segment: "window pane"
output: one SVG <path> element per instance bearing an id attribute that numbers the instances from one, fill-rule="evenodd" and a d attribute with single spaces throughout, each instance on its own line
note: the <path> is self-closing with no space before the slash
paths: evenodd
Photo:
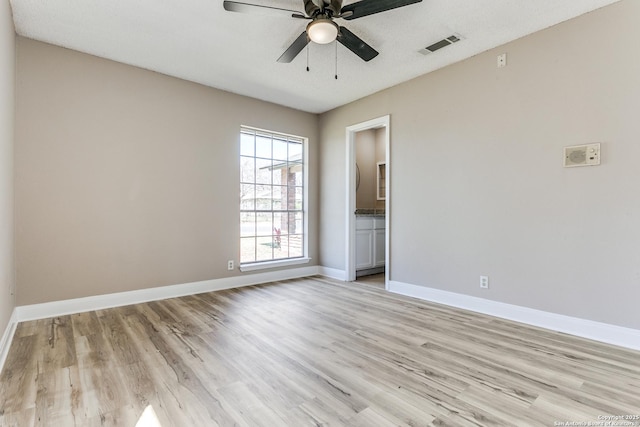
<path id="1" fill-rule="evenodd" d="M 285 210 L 287 207 L 287 187 L 277 186 L 273 186 L 273 211 Z"/>
<path id="2" fill-rule="evenodd" d="M 252 237 L 250 238 L 241 238 L 241 245 L 240 243 L 241 251 L 241 262 L 252 262 L 256 261 L 256 239 Z"/>
<path id="3" fill-rule="evenodd" d="M 291 161 L 302 161 L 302 145 L 303 144 L 299 143 L 290 142 L 288 145 L 288 160 Z"/>
<path id="4" fill-rule="evenodd" d="M 288 213 L 274 213 L 273 218 L 274 234 L 284 235 L 288 234 Z"/>
<path id="5" fill-rule="evenodd" d="M 251 134 L 241 133 L 241 141 L 240 154 L 243 156 L 255 156 L 254 145 L 254 136 Z"/>
<path id="6" fill-rule="evenodd" d="M 303 167 L 301 163 L 293 162 L 295 163 L 290 163 L 290 165 L 289 170 L 292 176 L 291 177 L 290 182 L 294 185 L 303 185 Z"/>
<path id="7" fill-rule="evenodd" d="M 287 226 L 288 234 L 291 234 L 302 233 L 302 228 L 301 223 L 299 227 L 298 224 L 298 218 L 296 217 L 297 213 L 296 213 L 290 212 L 292 213 L 288 213 L 288 221 Z"/>
<path id="8" fill-rule="evenodd" d="M 256 183 L 261 184 L 271 184 L 271 177 L 272 161 L 265 159 L 256 159 Z"/>
<path id="9" fill-rule="evenodd" d="M 272 235 L 267 237 L 259 237 L 255 240 L 257 240 L 257 252 L 256 261 L 264 261 L 273 259 L 273 239 Z"/>
<path id="10" fill-rule="evenodd" d="M 303 233 L 303 213 L 301 212 L 297 212 L 293 214 L 295 217 L 295 221 L 296 233 L 301 234 Z M 291 234 L 295 234 L 292 231 Z"/>
<path id="11" fill-rule="evenodd" d="M 273 240 L 276 244 L 277 247 L 280 247 L 281 239 L 282 236 L 287 234 L 286 233 L 282 231 L 281 217 L 280 219 L 281 214 L 274 214 L 273 217 Z"/>
<path id="12" fill-rule="evenodd" d="M 282 241 L 279 245 L 279 246 L 274 247 L 273 253 L 274 259 L 284 259 L 289 258 L 289 253 L 288 246 L 286 241 L 286 237 L 282 237 Z"/>
<path id="13" fill-rule="evenodd" d="M 241 234 L 240 232 L 241 237 L 250 236 L 256 236 L 256 214 L 252 212 L 248 213 L 243 212 L 241 215 Z"/>
<path id="14" fill-rule="evenodd" d="M 273 213 L 258 213 L 256 216 L 257 220 L 256 225 L 257 229 L 255 230 L 257 231 L 256 235 L 261 236 L 270 236 L 274 233 L 273 222 Z"/>
<path id="15" fill-rule="evenodd" d="M 272 147 L 271 138 L 259 135 L 256 135 L 256 157 L 265 158 L 271 159 L 272 153 Z"/>
<path id="16" fill-rule="evenodd" d="M 303 188 L 301 187 L 295 187 L 295 209 L 298 210 L 302 210 L 303 204 Z"/>
<path id="17" fill-rule="evenodd" d="M 240 201 L 241 210 L 255 210 L 255 186 L 250 184 L 241 184 L 241 196 L 240 194 L 241 203 Z"/>
<path id="18" fill-rule="evenodd" d="M 272 210 L 272 187 L 267 185 L 256 185 L 255 208 L 257 210 Z"/>
<path id="19" fill-rule="evenodd" d="M 272 184 L 277 185 L 281 185 L 286 184 L 286 162 L 284 165 L 281 163 L 276 163 L 273 168 L 272 171 Z"/>
<path id="20" fill-rule="evenodd" d="M 296 235 L 289 235 L 289 257 L 303 257 L 303 239 L 301 233 Z"/>
<path id="21" fill-rule="evenodd" d="M 253 157 L 241 157 L 240 167 L 241 175 L 241 182 L 246 183 L 255 183 L 255 161 Z"/>
<path id="22" fill-rule="evenodd" d="M 286 161 L 288 157 L 287 156 L 287 152 L 288 144 L 286 140 L 280 139 L 275 139 L 274 137 L 273 144 L 273 160 L 279 160 Z"/>

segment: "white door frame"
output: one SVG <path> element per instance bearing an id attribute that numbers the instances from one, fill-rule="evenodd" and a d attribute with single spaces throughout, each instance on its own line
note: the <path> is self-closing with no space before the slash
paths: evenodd
<path id="1" fill-rule="evenodd" d="M 346 229 L 345 274 L 347 282 L 356 280 L 355 263 L 355 221 L 356 199 L 356 168 L 355 133 L 366 130 L 385 128 L 386 179 L 385 216 L 385 287 L 387 290 L 390 276 L 390 187 L 391 167 L 390 146 L 390 115 L 386 115 L 381 117 L 357 124 L 346 127 L 346 201 Z"/>

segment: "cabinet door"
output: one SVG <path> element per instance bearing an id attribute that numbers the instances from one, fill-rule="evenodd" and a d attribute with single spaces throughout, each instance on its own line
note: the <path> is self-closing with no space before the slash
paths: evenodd
<path id="1" fill-rule="evenodd" d="M 374 259 L 374 266 L 376 267 L 385 266 L 385 246 L 386 248 L 385 239 L 385 229 L 374 230 L 374 246 L 375 250 Z"/>
<path id="2" fill-rule="evenodd" d="M 373 246 L 374 242 L 373 237 L 374 230 L 356 230 L 356 270 L 359 270 L 373 267 L 374 261 L 374 250 Z"/>

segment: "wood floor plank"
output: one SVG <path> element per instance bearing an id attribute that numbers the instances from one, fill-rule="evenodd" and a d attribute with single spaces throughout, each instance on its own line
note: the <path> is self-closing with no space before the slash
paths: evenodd
<path id="1" fill-rule="evenodd" d="M 45 371 L 56 370 L 74 365 L 76 362 L 76 357 L 72 322 L 70 316 L 62 316 L 50 319 L 48 324 L 47 347 L 43 348 L 43 363 L 42 367 Z"/>
<path id="2" fill-rule="evenodd" d="M 556 421 L 597 422 L 600 415 L 640 415 L 640 352 L 612 346 L 488 316 L 392 294 L 369 284 L 348 283 L 315 277 L 201 294 L 21 323 L 17 327 L 0 380 L 0 426 L 133 426 L 149 407 L 163 426 L 503 426 L 552 426 Z"/>
<path id="3" fill-rule="evenodd" d="M 10 348 L 10 353 L 11 357 L 7 357 L 0 379 L 0 415 L 8 413 L 7 408 L 16 411 L 33 408 L 37 392 L 37 378 L 39 372 L 37 355 L 39 350 L 38 338 L 37 334 L 15 337 Z"/>

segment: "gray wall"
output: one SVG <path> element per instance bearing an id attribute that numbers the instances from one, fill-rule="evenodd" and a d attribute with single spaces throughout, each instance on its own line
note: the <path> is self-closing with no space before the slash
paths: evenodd
<path id="1" fill-rule="evenodd" d="M 356 193 L 356 209 L 372 209 L 376 207 L 376 135 L 375 130 L 366 130 L 355 133 L 355 149 L 356 161 L 360 176 L 360 181 Z"/>
<path id="2" fill-rule="evenodd" d="M 377 163 L 386 161 L 385 144 L 385 129 L 370 129 L 355 133 L 355 149 L 356 161 L 360 175 L 360 184 L 356 192 L 356 209 L 384 209 L 385 205 L 385 200 L 377 200 Z"/>
<path id="3" fill-rule="evenodd" d="M 321 263 L 329 268 L 344 269 L 344 232 L 345 205 L 344 172 L 345 154 L 345 127 L 387 114 L 391 114 L 391 280 L 450 291 L 587 319 L 640 329 L 637 304 L 640 299 L 640 130 L 640 53 L 631 45 L 640 38 L 640 1 L 625 0 L 321 115 Z M 602 142 L 602 166 L 568 169 L 562 168 L 563 146 Z M 496 55 L 507 52 L 508 67 L 496 68 Z M 479 275 L 490 275 L 490 289 L 482 291 L 479 287 Z"/>
<path id="4" fill-rule="evenodd" d="M 14 234 L 14 190 L 13 165 L 14 135 L 15 41 L 15 35 L 10 6 L 8 0 L 2 0 L 0 4 L 0 338 L 4 332 L 16 302 L 12 291 L 15 283 L 14 252 L 13 238 Z"/>
<path id="5" fill-rule="evenodd" d="M 247 125 L 310 138 L 310 255 L 317 264 L 318 123 L 317 116 L 187 82 L 159 74 L 19 37 L 17 41 L 16 203 L 17 304 L 21 305 L 227 277 L 242 273 L 226 271 L 226 261 L 239 257 L 239 173 L 238 146 L 240 125 Z"/>

